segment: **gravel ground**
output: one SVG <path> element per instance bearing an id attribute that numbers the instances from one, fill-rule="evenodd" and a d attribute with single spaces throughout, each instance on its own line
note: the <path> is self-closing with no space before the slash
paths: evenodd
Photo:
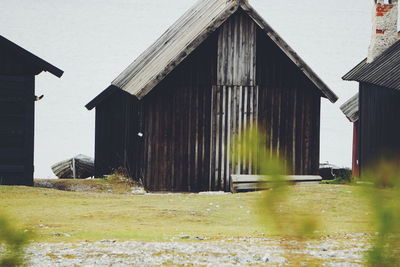
<path id="1" fill-rule="evenodd" d="M 171 266 L 184 265 L 211 266 L 286 266 L 291 264 L 285 256 L 298 257 L 319 262 L 325 266 L 364 266 L 363 256 L 368 247 L 368 236 L 361 234 L 354 234 L 336 239 L 326 238 L 319 241 L 306 242 L 288 241 L 273 239 L 229 239 L 222 241 L 193 240 L 197 238 L 185 237 L 179 237 L 179 239 L 188 239 L 175 242 L 120 242 L 113 240 L 105 240 L 94 243 L 36 243 L 30 246 L 28 250 L 29 266 L 152 266 L 167 265 Z"/>

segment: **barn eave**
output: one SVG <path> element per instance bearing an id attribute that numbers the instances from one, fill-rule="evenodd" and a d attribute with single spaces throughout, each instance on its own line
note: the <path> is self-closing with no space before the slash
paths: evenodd
<path id="1" fill-rule="evenodd" d="M 9 50 L 14 51 L 19 55 L 20 55 L 25 58 L 27 58 L 30 63 L 34 66 L 35 66 L 36 71 L 35 75 L 37 75 L 43 71 L 48 72 L 54 75 L 59 78 L 63 75 L 64 72 L 60 69 L 39 57 L 30 52 L 11 41 L 4 37 L 0 35 L 0 43 L 6 47 L 6 49 L 11 49 Z"/>
<path id="2" fill-rule="evenodd" d="M 357 94 L 344 103 L 340 108 L 341 110 L 351 123 L 352 122 L 357 122 L 359 119 L 359 93 L 357 93 Z"/>
<path id="3" fill-rule="evenodd" d="M 89 110 L 91 110 L 101 103 L 106 99 L 112 95 L 117 91 L 120 90 L 119 88 L 113 85 L 111 85 L 104 90 L 87 104 L 84 106 Z"/>

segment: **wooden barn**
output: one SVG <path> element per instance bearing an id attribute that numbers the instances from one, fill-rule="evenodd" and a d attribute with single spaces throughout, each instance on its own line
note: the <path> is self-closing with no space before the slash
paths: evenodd
<path id="1" fill-rule="evenodd" d="M 58 77 L 62 77 L 63 71 L 15 44 L 2 36 L 0 36 L 0 185 L 33 185 L 34 157 L 34 104 L 36 99 L 35 92 L 35 76 L 39 74 L 43 71 L 47 71 Z"/>
<path id="2" fill-rule="evenodd" d="M 398 139 L 400 135 L 400 126 L 397 122 L 400 117 L 400 44 L 398 37 L 398 31 L 397 26 L 398 12 L 397 1 L 393 0 L 389 4 L 382 0 L 375 1 L 373 31 L 368 57 L 360 63 L 343 77 L 344 80 L 359 82 L 359 95 L 348 102 L 347 108 L 353 109 L 351 113 L 358 115 L 351 120 L 356 121 L 357 131 L 354 146 L 357 154 L 353 161 L 358 162 L 359 174 L 362 177 L 366 170 L 370 169 L 383 160 L 389 160 L 400 159 L 400 143 Z"/>
<path id="3" fill-rule="evenodd" d="M 190 9 L 153 44 L 113 81 L 111 85 L 86 106 L 89 110 L 96 108 L 95 172 L 97 176 L 108 174 L 118 167 L 126 168 L 131 176 L 142 181 L 149 191 L 186 191 L 221 190 L 230 191 L 230 174 L 253 174 L 248 162 L 233 166 L 230 162 L 230 140 L 233 134 L 238 133 L 247 126 L 256 124 L 268 132 L 266 146 L 288 160 L 290 174 L 318 174 L 320 141 L 320 112 L 321 96 L 334 103 L 338 98 L 310 68 L 245 0 L 201 0 Z"/>

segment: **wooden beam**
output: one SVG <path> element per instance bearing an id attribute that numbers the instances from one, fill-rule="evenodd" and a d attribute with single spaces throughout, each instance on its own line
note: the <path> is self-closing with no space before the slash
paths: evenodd
<path id="1" fill-rule="evenodd" d="M 231 175 L 231 192 L 236 193 L 240 191 L 250 191 L 265 190 L 269 188 L 272 181 L 272 177 L 268 175 L 263 176 L 261 175 Z M 318 182 L 322 181 L 322 177 L 317 175 L 286 175 L 282 177 L 289 183 L 306 182 Z"/>
<path id="2" fill-rule="evenodd" d="M 268 175 L 263 176 L 261 175 L 231 175 L 231 181 L 234 183 L 250 183 L 265 182 L 272 181 L 272 177 Z M 282 177 L 287 181 L 292 182 L 303 182 L 322 181 L 322 177 L 318 175 L 286 175 Z"/>

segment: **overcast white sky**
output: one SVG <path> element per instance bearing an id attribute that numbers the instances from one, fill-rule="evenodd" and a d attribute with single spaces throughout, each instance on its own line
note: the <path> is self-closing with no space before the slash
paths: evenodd
<path id="1" fill-rule="evenodd" d="M 0 0 L 0 34 L 6 37 L 65 71 L 64 76 L 60 79 L 44 72 L 37 78 L 36 89 L 37 95 L 45 94 L 45 98 L 36 104 L 35 159 L 35 177 L 46 178 L 55 177 L 50 168 L 53 163 L 80 153 L 94 156 L 94 111 L 89 112 L 83 106 L 109 85 L 111 81 L 193 4 L 195 0 L 36 0 Z M 250 0 L 250 2 L 265 19 L 300 55 L 341 99 L 335 104 L 323 99 L 321 125 L 321 162 L 327 161 L 340 166 L 351 166 L 351 154 L 352 126 L 338 109 L 341 104 L 357 92 L 357 83 L 341 81 L 341 77 L 366 56 L 371 32 L 371 15 L 372 1 L 360 0 L 287 0 L 283 1 L 267 0 Z"/>

